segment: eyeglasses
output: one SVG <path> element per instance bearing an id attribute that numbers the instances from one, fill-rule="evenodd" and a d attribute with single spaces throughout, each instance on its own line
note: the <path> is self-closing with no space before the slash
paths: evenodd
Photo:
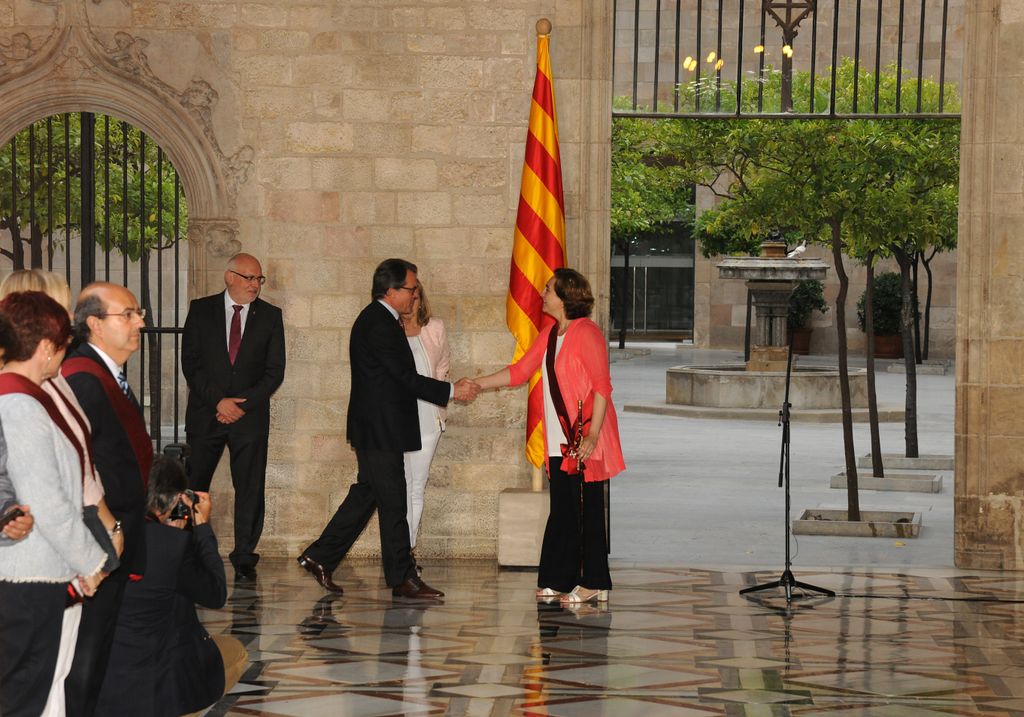
<path id="1" fill-rule="evenodd" d="M 265 284 L 267 277 L 263 275 L 255 276 L 257 275 L 248 275 L 242 274 L 233 270 L 228 270 L 232 273 L 241 278 L 247 282 L 251 282 L 255 281 L 261 286 Z"/>
<path id="2" fill-rule="evenodd" d="M 419 285 L 415 285 L 417 286 L 409 287 L 404 286 L 396 287 L 400 290 L 404 290 L 408 291 L 413 294 L 417 293 L 420 289 Z"/>
<path id="3" fill-rule="evenodd" d="M 111 317 L 118 316 L 130 321 L 137 317 L 141 320 L 143 320 L 147 314 L 147 310 L 143 308 L 128 308 L 121 312 L 117 313 L 105 313 L 100 315 L 104 317 Z"/>

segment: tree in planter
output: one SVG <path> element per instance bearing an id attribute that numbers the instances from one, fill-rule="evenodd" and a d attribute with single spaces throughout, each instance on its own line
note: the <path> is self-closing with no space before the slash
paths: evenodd
<path id="1" fill-rule="evenodd" d="M 706 186 L 725 201 L 701 217 L 695 230 L 705 253 L 727 253 L 748 246 L 774 228 L 830 247 L 840 288 L 835 302 L 849 520 L 860 520 L 844 310 L 850 282 L 844 266 L 844 253 L 871 243 L 874 252 L 884 251 L 875 229 L 878 223 L 915 224 L 925 198 L 864 211 L 869 197 L 902 184 L 890 153 L 898 157 L 919 140 L 905 136 L 915 123 L 872 120 L 825 121 L 811 120 L 784 122 L 758 120 L 723 122 L 692 120 L 677 123 L 664 150 L 691 169 L 694 183 Z M 837 70 L 836 108 L 847 106 L 854 91 L 853 63 L 845 60 Z M 926 80 L 920 89 L 916 80 L 902 78 L 902 95 L 905 105 L 921 91 L 924 107 L 931 109 L 938 87 Z M 891 70 L 880 78 L 880 110 L 893 103 L 900 82 Z M 859 73 L 859 90 L 865 98 L 875 83 L 873 74 Z M 743 90 L 744 102 L 754 101 L 758 89 L 752 84 Z M 936 157 L 926 133 L 920 137 L 925 154 Z M 876 224 L 863 228 L 862 215 L 871 213 Z M 794 85 L 808 84 L 808 75 L 796 73 Z M 808 92 L 793 92 L 797 98 L 807 97 Z M 806 112 L 809 108 L 796 106 L 795 111 Z M 773 90 L 769 82 L 764 94 Z M 828 107 L 826 100 L 816 106 Z"/>
<path id="2" fill-rule="evenodd" d="M 880 436 L 875 374 L 876 338 L 880 336 L 893 337 L 901 333 L 902 283 L 900 274 L 892 272 L 885 272 L 878 275 L 874 274 L 875 249 L 870 249 L 865 260 L 867 267 L 867 285 L 858 302 L 857 309 L 859 327 L 867 334 L 866 350 L 867 374 L 872 467 L 873 477 L 884 478 Z"/>
<path id="3" fill-rule="evenodd" d="M 950 237 L 956 235 L 958 204 L 959 123 L 944 121 L 899 121 L 894 126 L 900 133 L 889 139 L 879 160 L 880 174 L 878 181 L 863 197 L 863 211 L 850 222 L 860 256 L 864 256 L 867 249 L 893 256 L 900 268 L 901 301 L 900 324 L 906 373 L 905 410 L 905 456 L 918 458 L 916 364 L 914 325 L 919 314 L 916 293 L 913 287 L 912 270 L 918 255 L 930 247 L 950 247 Z"/>
<path id="4" fill-rule="evenodd" d="M 787 318 L 787 326 L 789 331 L 793 333 L 805 329 L 810 330 L 810 320 L 814 310 L 825 314 L 829 309 L 824 297 L 822 282 L 817 280 L 803 280 L 796 285 L 790 297 Z M 796 341 L 793 340 L 794 352 L 799 353 L 796 349 Z"/>

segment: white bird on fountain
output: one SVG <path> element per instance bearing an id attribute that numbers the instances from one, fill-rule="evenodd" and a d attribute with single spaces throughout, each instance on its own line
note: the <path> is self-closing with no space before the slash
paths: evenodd
<path id="1" fill-rule="evenodd" d="M 806 240 L 804 240 L 796 247 L 794 249 L 787 253 L 786 258 L 795 259 L 800 259 L 806 250 Z"/>

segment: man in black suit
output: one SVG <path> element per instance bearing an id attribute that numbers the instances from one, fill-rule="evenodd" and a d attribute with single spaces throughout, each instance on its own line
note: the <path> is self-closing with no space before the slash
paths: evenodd
<path id="1" fill-rule="evenodd" d="M 347 438 L 357 454 L 358 478 L 317 541 L 308 546 L 297 561 L 326 589 L 339 593 L 343 590 L 333 582 L 331 575 L 364 528 L 374 511 L 378 511 L 384 576 L 395 597 L 442 597 L 443 593 L 430 587 L 420 579 L 410 553 L 409 531 L 406 515 L 406 490 L 403 453 L 421 448 L 417 397 L 443 407 L 450 399 L 473 400 L 479 388 L 466 378 L 453 385 L 417 373 L 414 358 L 398 316 L 409 311 L 418 291 L 417 266 L 402 259 L 387 259 L 378 266 L 373 276 L 372 302 L 363 309 L 353 326 L 350 339 L 351 389 L 347 420 Z"/>
<path id="2" fill-rule="evenodd" d="M 126 584 L 130 578 L 144 574 L 146 565 L 144 514 L 146 501 L 145 486 L 153 455 L 153 448 L 144 423 L 141 409 L 127 381 L 124 366 L 129 357 L 139 349 L 145 312 L 128 289 L 110 283 L 96 283 L 83 288 L 75 310 L 74 329 L 78 344 L 63 363 L 62 371 L 90 422 L 93 456 L 105 493 L 105 501 L 122 528 L 124 535 L 124 548 L 120 567 L 101 584 L 95 595 L 84 603 L 72 668 L 65 682 L 66 711 L 69 716 L 92 715 L 105 675 L 114 631 Z"/>
<path id="3" fill-rule="evenodd" d="M 259 555 L 255 552 L 263 527 L 265 507 L 265 476 L 270 418 L 270 398 L 283 381 L 286 361 L 282 310 L 258 298 L 265 277 L 258 259 L 242 252 L 229 259 L 224 277 L 227 290 L 192 302 L 184 325 L 182 345 L 182 369 L 189 388 L 186 416 L 186 437 L 191 450 L 188 463 L 190 485 L 193 490 L 207 492 L 226 444 L 229 450 L 231 474 L 234 491 L 234 548 L 229 556 L 239 580 L 255 580 Z"/>

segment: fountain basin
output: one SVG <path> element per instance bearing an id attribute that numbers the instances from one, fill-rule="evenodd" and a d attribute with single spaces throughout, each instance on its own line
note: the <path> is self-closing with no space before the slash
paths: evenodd
<path id="1" fill-rule="evenodd" d="M 679 366 L 668 369 L 666 377 L 666 402 L 670 404 L 721 408 L 751 408 L 778 409 L 785 399 L 785 372 L 747 371 L 743 364 L 718 364 L 699 366 Z M 839 370 L 832 367 L 794 366 L 789 399 L 794 411 L 812 409 L 841 409 Z M 851 401 L 853 408 L 867 408 L 867 369 L 850 369 Z"/>

